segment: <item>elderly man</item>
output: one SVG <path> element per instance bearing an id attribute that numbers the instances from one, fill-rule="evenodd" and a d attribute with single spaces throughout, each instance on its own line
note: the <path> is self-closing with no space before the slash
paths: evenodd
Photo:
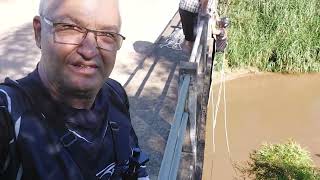
<path id="1" fill-rule="evenodd" d="M 117 52 L 125 38 L 120 33 L 121 22 L 117 0 L 42 0 L 39 9 L 40 16 L 34 17 L 33 22 L 36 44 L 41 50 L 41 58 L 35 70 L 27 76 L 17 81 L 7 79 L 0 87 L 0 179 L 49 180 L 85 180 L 108 179 L 149 179 L 145 169 L 145 164 L 148 160 L 139 148 L 137 138 L 131 124 L 128 101 L 125 91 L 119 83 L 114 80 L 108 78 L 114 66 Z"/>

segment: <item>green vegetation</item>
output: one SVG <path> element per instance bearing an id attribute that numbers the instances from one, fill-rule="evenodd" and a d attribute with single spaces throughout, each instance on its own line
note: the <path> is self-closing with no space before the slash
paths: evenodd
<path id="1" fill-rule="evenodd" d="M 266 144 L 262 146 L 259 150 L 254 152 L 250 154 L 250 160 L 242 167 L 238 165 L 237 168 L 243 175 L 243 177 L 248 177 L 253 178 L 259 180 L 320 180 L 320 174 L 319 169 L 315 168 L 309 154 L 309 152 L 301 148 L 298 144 L 291 140 L 283 144 Z"/>
<path id="2" fill-rule="evenodd" d="M 291 73 L 306 72 L 320 72 L 320 0 L 220 0 L 219 9 L 221 16 L 225 15 L 230 17 L 232 23 L 228 32 L 229 44 L 227 56 L 229 69 L 255 67 L 262 71 Z"/>

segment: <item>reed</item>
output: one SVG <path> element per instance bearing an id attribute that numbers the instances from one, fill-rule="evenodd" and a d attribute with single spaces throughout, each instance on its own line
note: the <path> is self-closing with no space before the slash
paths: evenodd
<path id="1" fill-rule="evenodd" d="M 320 0 L 226 0 L 220 0 L 220 14 L 225 15 L 231 18 L 232 24 L 228 31 L 229 43 L 226 56 L 228 61 L 228 65 L 230 69 L 239 68 L 243 68 L 254 67 L 262 71 L 291 73 L 320 72 Z"/>

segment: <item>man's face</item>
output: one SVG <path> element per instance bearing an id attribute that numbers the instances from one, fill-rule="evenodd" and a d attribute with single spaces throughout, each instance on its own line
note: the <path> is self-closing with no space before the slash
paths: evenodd
<path id="1" fill-rule="evenodd" d="M 41 21 L 41 38 L 40 42 L 42 54 L 41 62 L 40 62 L 50 83 L 54 85 L 59 89 L 68 92 L 96 91 L 100 89 L 106 78 L 109 76 L 113 69 L 116 57 L 116 51 L 109 51 L 98 49 L 94 34 L 89 32 L 80 45 L 73 45 L 54 42 L 54 38 L 53 27 L 45 23 L 43 19 Z M 68 23 L 95 30 L 101 30 L 118 33 L 120 29 L 120 20 L 117 2 L 116 0 L 55 0 L 46 13 L 42 15 L 51 21 L 57 23 Z"/>

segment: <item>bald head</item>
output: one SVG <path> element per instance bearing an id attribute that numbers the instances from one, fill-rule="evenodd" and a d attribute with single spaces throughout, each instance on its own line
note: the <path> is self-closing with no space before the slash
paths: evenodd
<path id="1" fill-rule="evenodd" d="M 92 8 L 90 9 L 96 9 L 96 12 L 97 10 L 102 8 L 105 7 L 105 11 L 108 12 L 107 9 L 109 8 L 106 6 L 114 6 L 111 8 L 116 9 L 118 18 L 119 20 L 119 25 L 121 25 L 121 20 L 119 8 L 119 4 L 118 0 L 40 0 L 39 11 L 39 15 L 44 16 L 51 16 L 54 11 L 60 9 L 58 8 L 64 5 L 64 4 L 68 4 L 79 3 L 79 1 L 83 1 L 80 3 L 84 4 L 88 4 L 86 5 Z M 82 11 L 85 9 L 81 9 Z"/>
<path id="2" fill-rule="evenodd" d="M 60 0 L 40 0 L 39 11 L 39 15 L 47 15 L 47 14 L 51 8 L 52 9 L 55 5 L 56 7 L 56 4 L 60 4 L 58 3 L 62 1 Z"/>
<path id="3" fill-rule="evenodd" d="M 47 7 L 48 0 L 40 0 L 39 11 L 38 9 L 39 15 L 45 15 L 45 10 Z"/>

